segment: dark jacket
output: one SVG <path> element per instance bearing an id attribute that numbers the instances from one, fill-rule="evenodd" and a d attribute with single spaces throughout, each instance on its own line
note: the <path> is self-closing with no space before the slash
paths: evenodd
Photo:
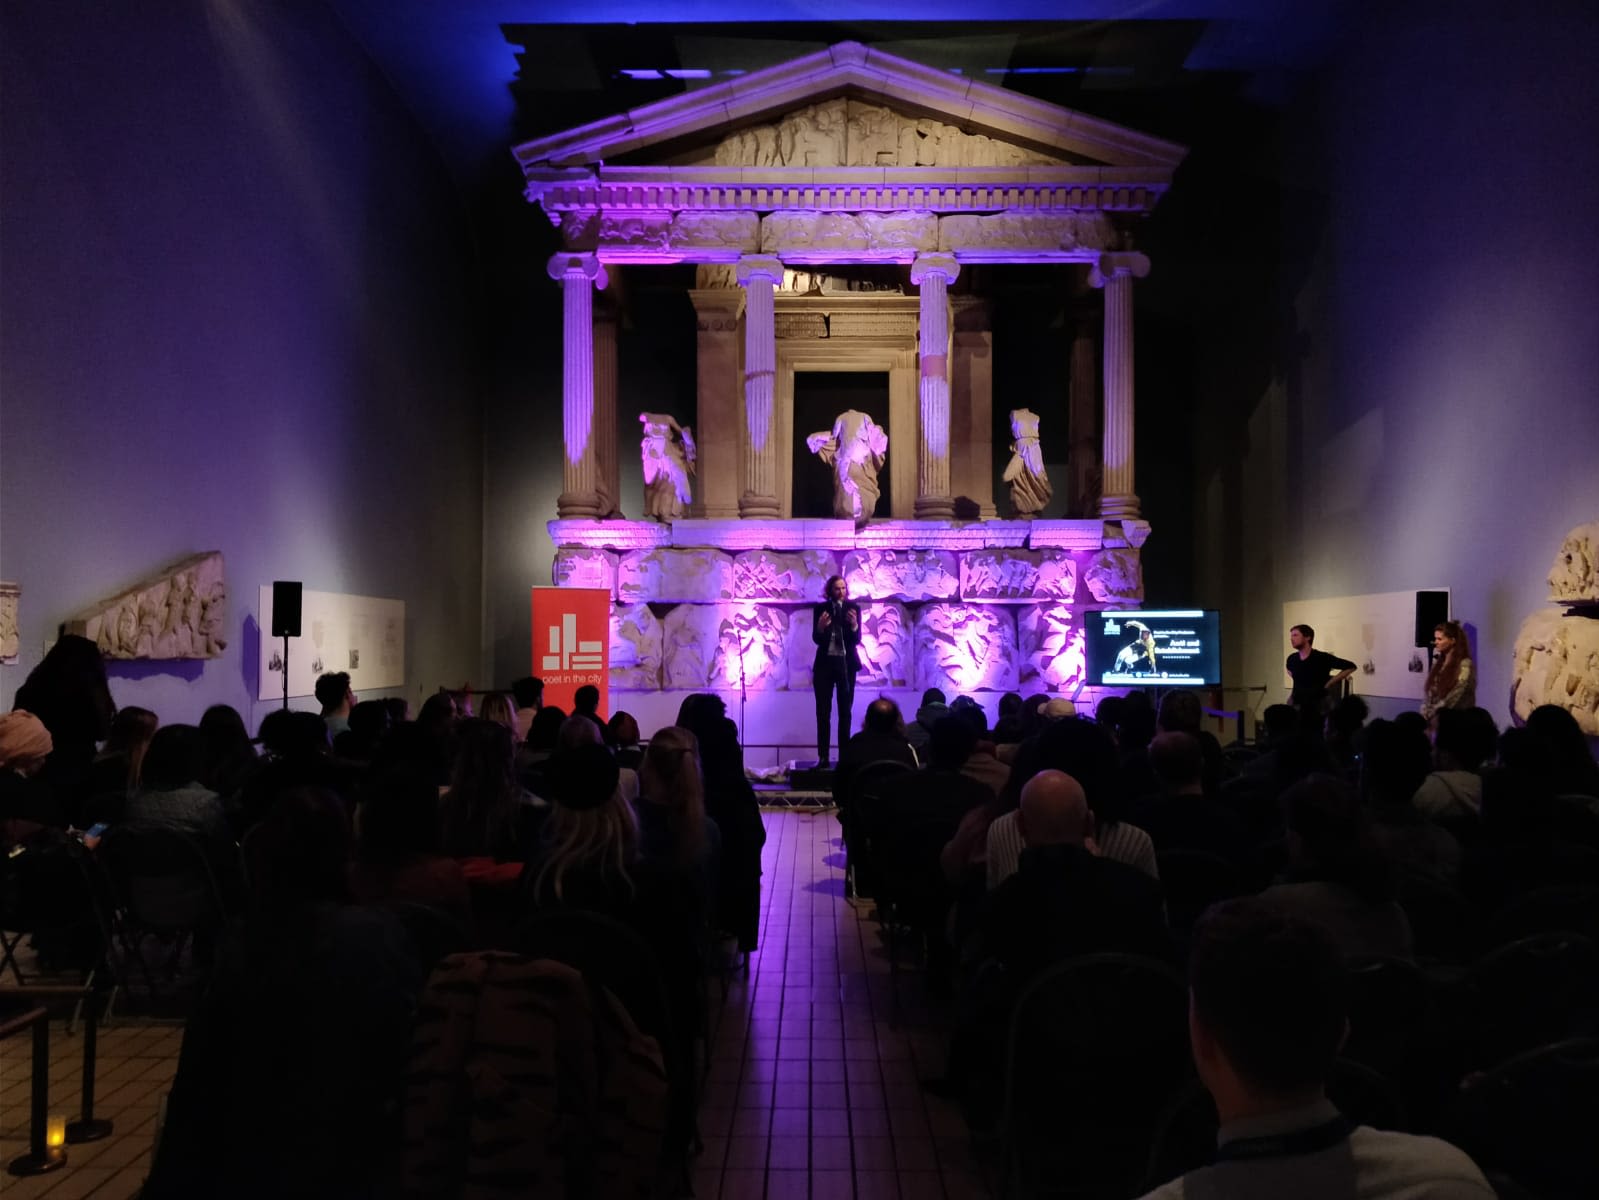
<path id="1" fill-rule="evenodd" d="M 845 657 L 852 672 L 858 672 L 862 665 L 859 653 L 861 637 L 861 619 L 860 606 L 852 601 L 844 601 L 843 606 L 846 615 L 841 627 L 843 632 Z M 828 645 L 832 631 L 831 627 L 825 630 L 821 627 L 821 617 L 829 611 L 829 603 L 821 603 L 813 606 L 813 641 L 817 647 L 812 670 L 820 670 L 828 656 Z M 855 628 L 850 628 L 847 614 L 853 612 L 856 618 Z"/>

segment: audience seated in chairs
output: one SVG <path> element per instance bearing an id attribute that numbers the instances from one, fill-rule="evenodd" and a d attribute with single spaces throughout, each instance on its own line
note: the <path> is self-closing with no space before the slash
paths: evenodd
<path id="1" fill-rule="evenodd" d="M 242 929 L 221 946 L 211 985 L 185 1030 L 165 1128 L 143 1196 L 151 1200 L 203 1196 L 282 1197 L 376 1197 L 391 1194 L 398 1149 L 397 1104 L 421 974 L 406 930 L 391 913 L 350 905 L 346 871 L 352 839 L 344 804 L 331 793 L 306 788 L 281 795 L 245 843 L 251 903 Z"/>
<path id="2" fill-rule="evenodd" d="M 1411 801 L 1430 769 L 1430 749 L 1423 731 L 1380 719 L 1366 728 L 1360 778 L 1362 797 L 1370 815 L 1373 836 L 1401 876 L 1420 876 L 1452 887 L 1458 883 L 1463 851 L 1457 838 L 1444 827 L 1428 819 Z"/>
<path id="3" fill-rule="evenodd" d="M 1263 898 L 1247 898 L 1218 905 L 1197 926 L 1190 966 L 1190 1030 L 1195 1064 L 1221 1119 L 1216 1162 L 1149 1192 L 1149 1200 L 1197 1200 L 1201 1197 L 1254 1197 L 1333 1196 L 1419 1200 L 1491 1200 L 1495 1193 L 1469 1158 L 1447 1142 L 1358 1126 L 1327 1101 L 1325 1084 L 1346 1033 L 1346 981 L 1341 948 L 1322 931 Z"/>
<path id="4" fill-rule="evenodd" d="M 707 913 L 715 896 L 721 849 L 721 833 L 715 822 L 706 815 L 703 776 L 695 736 L 687 730 L 673 726 L 655 732 L 643 757 L 639 774 L 639 794 L 635 807 L 639 828 L 639 856 L 668 870 L 678 871 L 695 881 Z"/>
<path id="5" fill-rule="evenodd" d="M 969 697 L 961 696 L 951 705 L 951 713 L 970 724 L 977 738 L 973 750 L 962 769 L 963 773 L 988 787 L 997 795 L 1003 791 L 1010 777 L 1011 767 L 998 759 L 995 743 L 990 739 L 986 716 L 981 706 Z"/>
<path id="6" fill-rule="evenodd" d="M 925 690 L 913 721 L 905 726 L 904 735 L 906 739 L 917 752 L 918 758 L 925 758 L 925 751 L 930 746 L 934 723 L 949 712 L 944 691 L 935 687 Z"/>
<path id="7" fill-rule="evenodd" d="M 1233 810 L 1206 793 L 1204 784 L 1205 760 L 1202 744 L 1194 734 L 1186 732 L 1161 732 L 1149 746 L 1150 763 L 1160 791 L 1136 799 L 1128 808 L 1129 820 L 1148 834 L 1157 852 L 1170 849 L 1200 849 L 1237 863 L 1248 859 L 1253 848 L 1247 828 Z"/>
<path id="8" fill-rule="evenodd" d="M 1351 787 L 1331 776 L 1316 774 L 1294 785 L 1282 796 L 1289 862 L 1285 880 L 1264 891 L 1263 896 L 1286 910 L 1323 925 L 1346 956 L 1413 958 L 1413 937 L 1408 918 L 1399 904 L 1392 870 L 1371 833 L 1369 822 Z"/>
<path id="9" fill-rule="evenodd" d="M 611 716 L 606 727 L 606 743 L 611 746 L 621 767 L 637 771 L 642 763 L 645 750 L 642 744 L 641 733 L 636 719 L 626 711 L 619 710 Z"/>
<path id="10" fill-rule="evenodd" d="M 1440 709 L 1435 718 L 1436 732 L 1434 743 L 1435 769 L 1415 792 L 1413 804 L 1430 819 L 1450 827 L 1473 826 L 1480 815 L 1482 804 L 1482 766 L 1494 753 L 1497 731 L 1491 716 L 1483 708 Z"/>
<path id="11" fill-rule="evenodd" d="M 106 740 L 90 767 L 83 792 L 84 802 L 80 818 L 85 825 L 121 820 L 128 797 L 140 789 L 142 778 L 142 765 L 151 740 L 159 726 L 159 719 L 155 713 L 142 707 L 127 706 L 118 710 Z"/>
<path id="12" fill-rule="evenodd" d="M 835 801 L 847 797 L 853 774 L 866 764 L 881 761 L 897 761 L 915 769 L 918 764 L 917 755 L 906 738 L 902 717 L 897 704 L 892 699 L 880 698 L 869 703 L 864 716 L 861 730 L 853 735 L 840 751 L 833 782 Z"/>
<path id="13" fill-rule="evenodd" d="M 35 715 L 51 734 L 52 748 L 38 775 L 69 822 L 80 823 L 90 769 L 99 743 L 108 737 L 116 711 L 100 652 L 94 641 L 69 633 L 58 638 L 16 691 L 13 708 Z"/>
<path id="14" fill-rule="evenodd" d="M 717 926 L 737 939 L 739 951 L 746 954 L 755 949 L 758 938 L 761 864 L 761 851 L 767 836 L 754 790 L 746 775 L 736 725 L 726 717 L 725 703 L 713 693 L 697 693 L 684 699 L 675 724 L 694 734 L 698 742 L 708 816 L 717 824 L 723 842 L 715 908 Z"/>
<path id="15" fill-rule="evenodd" d="M 345 730 L 333 734 L 332 750 L 337 757 L 348 762 L 363 764 L 370 763 L 377 754 L 391 727 L 391 718 L 388 705 L 383 699 L 357 702 L 350 710 Z"/>
<path id="16" fill-rule="evenodd" d="M 222 798 L 225 811 L 235 812 L 244 789 L 261 764 L 241 715 L 229 705 L 221 704 L 208 707 L 202 716 L 199 726 L 202 742 L 200 782 Z"/>
<path id="17" fill-rule="evenodd" d="M 357 814 L 357 853 L 349 874 L 352 895 L 359 903 L 385 905 L 404 903 L 424 905 L 446 913 L 464 929 L 472 927 L 471 897 L 461 862 L 440 852 L 440 795 L 429 779 L 402 763 L 373 769 Z"/>
<path id="18" fill-rule="evenodd" d="M 581 714 L 575 714 L 561 723 L 557 740 L 557 752 L 574 749 L 580 746 L 596 745 L 605 746 L 605 727 L 595 719 Z M 636 771 L 619 765 L 619 789 L 624 800 L 630 804 L 636 803 L 639 792 L 639 779 Z"/>
<path id="19" fill-rule="evenodd" d="M 154 734 L 142 768 L 142 787 L 128 799 L 124 813 L 125 822 L 166 825 L 184 830 L 207 845 L 232 842 L 219 795 L 200 783 L 204 743 L 199 730 L 195 726 L 176 724 L 163 726 Z"/>
<path id="20" fill-rule="evenodd" d="M 65 827 L 67 816 L 41 774 L 52 749 L 51 735 L 39 718 L 28 712 L 18 710 L 0 716 L 0 844 L 10 846 L 38 828 L 48 826 Z"/>
<path id="21" fill-rule="evenodd" d="M 505 725 L 479 718 L 467 718 L 456 725 L 458 750 L 449 790 L 441 801 L 442 847 L 445 853 L 458 858 L 488 858 L 498 862 L 525 862 L 532 856 L 539 826 L 548 810 L 540 800 L 520 786 L 515 778 L 512 733 Z"/>
<path id="22" fill-rule="evenodd" d="M 1159 878 L 1154 846 L 1146 831 L 1123 819 L 1123 777 L 1118 773 L 1115 742 L 1107 730 L 1095 721 L 1073 717 L 1050 722 L 1038 735 L 1034 754 L 1018 757 L 1017 774 L 1024 780 L 1041 769 L 1052 768 L 1070 774 L 1083 788 L 1095 820 L 1097 852 L 1106 857 L 1141 870 L 1153 878 Z M 1015 812 L 997 818 L 988 829 L 987 858 L 988 889 L 995 889 L 1016 870 L 1024 842 Z"/>

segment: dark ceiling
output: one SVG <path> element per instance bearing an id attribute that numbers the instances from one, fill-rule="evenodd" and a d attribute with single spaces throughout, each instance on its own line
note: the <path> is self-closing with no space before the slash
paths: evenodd
<path id="1" fill-rule="evenodd" d="M 978 5 L 941 0 L 893 4 L 823 4 L 810 0 L 770 0 L 758 6 L 715 0 L 592 0 L 583 4 L 498 0 L 331 0 L 334 6 L 433 140 L 465 193 L 516 185 L 508 149 L 519 141 L 606 116 L 850 40 L 1124 123 L 1181 142 L 1193 139 L 1184 121 L 1211 106 L 1184 103 L 1184 96 L 1272 106 L 1290 96 L 1296 79 L 1327 57 L 1343 16 L 1358 0 L 1055 0 L 987 0 L 982 23 L 968 19 Z"/>

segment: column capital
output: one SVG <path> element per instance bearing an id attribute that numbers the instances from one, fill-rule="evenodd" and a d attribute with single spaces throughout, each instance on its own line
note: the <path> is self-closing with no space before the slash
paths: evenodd
<path id="1" fill-rule="evenodd" d="M 574 252 L 568 251 L 555 254 L 548 260 L 547 271 L 551 278 L 560 281 L 579 276 L 584 277 L 593 282 L 597 289 L 604 289 L 608 282 L 606 270 L 593 252 Z"/>
<path id="2" fill-rule="evenodd" d="M 1103 254 L 1091 265 L 1088 280 L 1093 288 L 1103 288 L 1107 282 L 1124 275 L 1136 278 L 1146 277 L 1150 270 L 1150 261 L 1146 255 L 1138 252 L 1112 252 Z"/>
<path id="3" fill-rule="evenodd" d="M 747 255 L 740 258 L 736 266 L 736 279 L 741 286 L 746 286 L 753 278 L 764 277 L 770 280 L 774 285 L 781 284 L 784 277 L 784 266 L 781 260 L 773 255 Z"/>
<path id="4" fill-rule="evenodd" d="M 959 274 L 960 264 L 953 254 L 921 254 L 914 259 L 911 267 L 910 278 L 913 285 L 920 286 L 926 276 L 936 274 L 942 276 L 947 284 L 953 282 Z"/>

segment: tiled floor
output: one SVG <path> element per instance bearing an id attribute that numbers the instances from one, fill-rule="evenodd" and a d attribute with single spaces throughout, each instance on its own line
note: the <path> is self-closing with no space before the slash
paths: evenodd
<path id="1" fill-rule="evenodd" d="M 734 978 L 724 1004 L 713 982 L 711 1065 L 699 1122 L 706 1149 L 695 1163 L 693 1184 L 697 1200 L 932 1200 L 988 1197 L 992 1192 L 958 1113 L 948 1103 L 923 1093 L 918 1078 L 942 1074 L 948 1016 L 927 1005 L 919 972 L 908 966 L 900 971 L 898 1009 L 881 935 L 867 905 L 857 909 L 844 899 L 843 855 L 832 813 L 767 812 L 760 949 L 752 956 L 748 978 Z M 147 1173 L 160 1095 L 169 1088 L 181 1036 L 180 1026 L 119 1019 L 101 1035 L 96 1112 L 116 1122 L 110 1140 L 68 1147 L 68 1169 L 26 1180 L 0 1174 L 0 1191 L 9 1200 L 131 1197 Z M 0 1044 L 0 1161 L 25 1153 L 31 1068 L 29 1039 L 23 1035 Z M 82 1038 L 52 1026 L 50 1112 L 77 1117 Z"/>

